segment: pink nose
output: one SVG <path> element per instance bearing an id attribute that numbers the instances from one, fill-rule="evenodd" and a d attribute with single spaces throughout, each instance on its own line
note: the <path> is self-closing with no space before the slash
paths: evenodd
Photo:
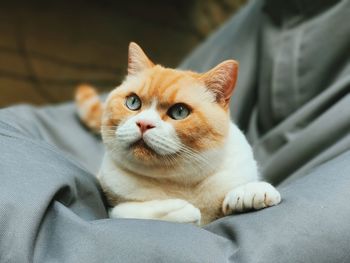
<path id="1" fill-rule="evenodd" d="M 142 121 L 138 121 L 137 120 L 136 125 L 139 127 L 142 134 L 148 130 L 154 128 L 155 126 L 154 124 L 148 121 L 144 121 L 140 120 Z"/>

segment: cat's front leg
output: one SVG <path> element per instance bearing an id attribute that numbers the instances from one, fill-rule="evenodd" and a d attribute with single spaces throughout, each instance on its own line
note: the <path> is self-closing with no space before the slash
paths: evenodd
<path id="1" fill-rule="evenodd" d="M 115 218 L 127 218 L 150 219 L 155 219 L 176 222 L 183 223 L 187 223 L 200 224 L 201 216 L 200 210 L 188 202 L 184 200 L 180 199 L 166 199 L 164 200 L 156 200 L 140 202 L 128 202 L 122 203 L 116 206 L 110 210 L 110 217 Z"/>
<path id="2" fill-rule="evenodd" d="M 222 208 L 224 215 L 228 215 L 237 212 L 242 212 L 252 210 L 256 210 L 276 205 L 281 202 L 281 197 L 279 193 L 271 184 L 264 182 L 251 182 L 235 188 L 228 193 L 224 199 Z"/>

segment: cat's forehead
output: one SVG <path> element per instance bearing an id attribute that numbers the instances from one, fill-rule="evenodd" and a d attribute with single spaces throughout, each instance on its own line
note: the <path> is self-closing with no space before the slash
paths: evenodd
<path id="1" fill-rule="evenodd" d="M 198 80 L 198 74 L 194 73 L 171 69 L 160 67 L 162 66 L 157 66 L 136 76 L 130 76 L 123 84 L 121 88 L 125 93 L 134 93 L 143 99 L 151 103 L 152 101 L 156 100 L 161 103 L 167 103 L 169 104 L 181 102 L 187 103 L 206 102 L 212 102 L 214 98 L 212 93 L 208 92 L 203 83 Z"/>

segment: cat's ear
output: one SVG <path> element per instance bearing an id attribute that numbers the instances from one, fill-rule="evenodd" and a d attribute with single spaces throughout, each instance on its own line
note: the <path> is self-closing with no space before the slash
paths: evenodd
<path id="1" fill-rule="evenodd" d="M 238 62 L 234 60 L 226 60 L 218 65 L 214 68 L 207 72 L 203 74 L 201 78 L 204 82 L 207 88 L 213 92 L 216 97 L 216 101 L 223 106 L 227 107 L 236 84 L 238 73 Z"/>
<path id="2" fill-rule="evenodd" d="M 129 46 L 128 55 L 128 73 L 129 75 L 133 75 L 138 73 L 146 69 L 150 68 L 154 66 L 153 62 L 149 59 L 140 46 L 133 42 L 130 42 Z"/>

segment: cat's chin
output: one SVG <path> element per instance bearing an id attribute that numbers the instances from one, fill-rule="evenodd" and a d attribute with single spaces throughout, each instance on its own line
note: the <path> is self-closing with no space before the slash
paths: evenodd
<path id="1" fill-rule="evenodd" d="M 134 142 L 129 145 L 128 149 L 135 160 L 149 164 L 153 164 L 161 162 L 162 165 L 164 165 L 164 159 L 168 159 L 170 157 L 175 154 L 177 154 L 177 152 L 165 151 L 161 149 L 147 140 L 146 140 L 142 138 Z"/>
<path id="2" fill-rule="evenodd" d="M 159 154 L 154 150 L 142 139 L 139 140 L 135 142 L 130 145 L 129 149 L 131 152 L 133 157 L 137 160 L 144 162 L 151 162 L 157 160 L 161 158 L 161 155 Z"/>
<path id="3" fill-rule="evenodd" d="M 150 178 L 171 180 L 179 182 L 188 181 L 186 182 L 196 183 L 207 176 L 212 173 L 213 166 L 208 164 L 206 161 L 201 167 L 194 162 L 196 161 L 186 160 L 186 156 L 182 156 L 180 152 L 172 154 L 165 155 L 157 153 L 143 141 L 137 141 L 120 151 L 116 151 L 110 148 L 108 151 L 109 158 L 120 168 L 133 174 Z"/>

